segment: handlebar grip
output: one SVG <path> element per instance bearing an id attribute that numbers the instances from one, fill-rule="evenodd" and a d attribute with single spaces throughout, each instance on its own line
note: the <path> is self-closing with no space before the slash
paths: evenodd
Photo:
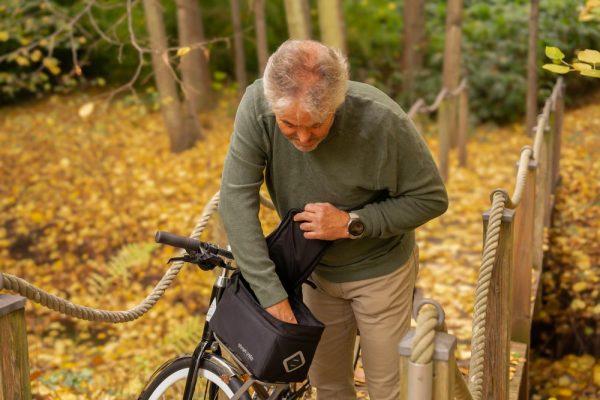
<path id="1" fill-rule="evenodd" d="M 185 249 L 189 251 L 199 251 L 202 246 L 202 242 L 198 240 L 186 237 L 173 234 L 168 232 L 162 231 L 157 231 L 155 238 L 155 242 L 168 245 L 175 247 Z"/>

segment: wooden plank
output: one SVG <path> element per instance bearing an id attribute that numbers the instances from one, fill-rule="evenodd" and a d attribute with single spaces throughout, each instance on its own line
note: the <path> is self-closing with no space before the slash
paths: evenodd
<path id="1" fill-rule="evenodd" d="M 518 342 L 525 343 L 528 348 L 530 340 L 532 313 L 531 302 L 533 265 L 532 261 L 533 237 L 533 226 L 535 203 L 535 191 L 536 165 L 535 161 L 531 161 L 528 166 L 527 178 L 521 202 L 516 210 L 515 219 L 515 231 L 513 259 L 514 267 L 512 300 L 511 339 Z M 528 400 L 529 386 L 529 377 L 526 367 L 521 379 L 523 388 L 521 400 Z M 526 359 L 529 354 L 525 354 Z"/>
<path id="2" fill-rule="evenodd" d="M 466 88 L 459 94 L 459 102 L 458 125 L 458 150 L 459 166 L 466 167 L 467 163 L 467 142 L 469 127 L 469 113 L 468 92 Z"/>
<path id="3" fill-rule="evenodd" d="M 540 270 L 534 269 L 533 271 L 532 284 L 532 288 L 531 309 L 530 314 L 533 318 L 537 309 L 541 308 L 541 304 L 538 303 L 538 299 L 541 300 L 541 290 L 540 285 L 541 275 L 542 275 Z"/>
<path id="4" fill-rule="evenodd" d="M 544 216 L 544 226 L 549 228 L 551 220 L 551 212 L 553 204 L 552 199 L 552 195 L 554 191 L 553 176 L 553 169 L 555 154 L 554 155 L 555 143 L 555 139 L 554 132 L 552 128 L 556 122 L 556 115 L 552 112 L 549 117 L 549 125 L 550 127 L 544 135 L 544 145 L 546 149 L 546 167 L 544 177 L 545 181 L 544 185 L 546 202 Z"/>
<path id="5" fill-rule="evenodd" d="M 512 377 L 509 384 L 509 399 L 512 400 L 522 399 L 522 397 L 519 397 L 522 389 L 523 377 L 525 374 L 526 362 L 519 362 L 518 364 L 514 364 L 510 367 L 515 369 Z M 510 349 L 511 353 L 517 353 L 521 355 L 521 357 L 525 357 L 528 351 L 528 347 L 526 344 L 517 342 L 511 342 L 511 346 Z"/>
<path id="6" fill-rule="evenodd" d="M 448 360 L 434 360 L 433 393 L 433 400 L 453 400 L 455 381 L 456 360 L 454 354 L 453 350 Z"/>
<path id="7" fill-rule="evenodd" d="M 440 174 L 443 180 L 447 182 L 449 171 L 449 163 L 450 141 L 450 129 L 451 131 L 449 99 L 444 99 L 440 104 L 438 111 L 438 121 L 439 141 L 438 166 Z"/>
<path id="8" fill-rule="evenodd" d="M 535 191 L 535 172 L 536 166 L 535 162 L 530 162 L 528 166 L 527 177 L 522 199 L 515 213 L 514 244 L 513 261 L 514 265 L 513 286 L 513 296 L 511 330 L 511 338 L 516 341 L 529 344 L 530 340 L 531 319 L 532 267 L 533 227 Z"/>
<path id="9" fill-rule="evenodd" d="M 546 176 L 548 172 L 547 153 L 547 148 L 546 141 L 542 139 L 542 144 L 540 147 L 540 154 L 536 155 L 537 169 L 536 174 L 534 222 L 533 245 L 532 249 L 533 253 L 533 267 L 541 270 L 542 266 L 543 258 L 544 221 L 547 203 L 546 200 L 547 193 L 546 186 L 547 181 Z M 543 136 L 547 136 L 546 132 Z"/>
<path id="10" fill-rule="evenodd" d="M 31 399 L 31 393 L 29 375 L 28 354 L 24 310 L 25 299 L 21 296 L 5 295 L 0 295 L 0 400 L 26 399 Z"/>
<path id="11" fill-rule="evenodd" d="M 504 211 L 500 232 L 499 241 L 488 293 L 487 311 L 485 325 L 485 332 L 493 332 L 485 336 L 485 349 L 486 357 L 484 362 L 483 379 L 483 394 L 482 398 L 494 400 L 507 400 L 508 392 L 509 355 L 510 343 L 510 328 L 512 301 L 513 247 L 514 221 L 514 211 L 509 209 Z M 489 220 L 489 212 L 483 214 L 484 224 L 484 232 L 486 232 Z"/>
<path id="12" fill-rule="evenodd" d="M 401 356 L 400 359 L 400 399 L 406 399 L 408 391 L 408 373 L 409 357 Z"/>
<path id="13" fill-rule="evenodd" d="M 553 131 L 552 133 L 554 137 L 553 143 L 554 147 L 553 152 L 552 179 L 552 192 L 554 193 L 559 180 L 560 172 L 560 166 L 561 148 L 564 112 L 564 80 L 560 80 L 561 87 L 558 92 L 554 109 L 555 119 L 554 117 L 554 122 L 551 128 Z"/>

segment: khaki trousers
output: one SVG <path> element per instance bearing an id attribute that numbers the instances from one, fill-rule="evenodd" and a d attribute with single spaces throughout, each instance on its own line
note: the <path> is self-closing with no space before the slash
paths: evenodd
<path id="1" fill-rule="evenodd" d="M 317 390 L 317 400 L 343 400 L 356 399 L 354 380 L 353 359 L 357 329 L 359 329 L 363 364 L 370 400 L 399 400 L 399 363 L 398 344 L 410 327 L 412 304 L 412 297 L 418 271 L 418 248 L 416 244 L 413 252 L 406 263 L 393 272 L 383 276 L 351 282 L 335 283 L 319 277 L 314 273 L 309 278 L 317 285 L 316 290 L 305 284 L 302 289 L 304 302 L 315 316 L 326 326 L 309 371 L 309 381 Z"/>

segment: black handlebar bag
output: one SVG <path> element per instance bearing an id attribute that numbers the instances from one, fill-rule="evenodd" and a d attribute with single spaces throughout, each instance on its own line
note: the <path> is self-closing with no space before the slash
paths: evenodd
<path id="1" fill-rule="evenodd" d="M 299 382 L 305 380 L 324 327 L 314 316 L 302 301 L 301 286 L 307 279 L 332 241 L 305 239 L 297 221 L 293 221 L 293 216 L 303 210 L 297 209 L 290 209 L 277 228 L 266 237 L 270 258 L 274 261 L 277 273 L 288 294 L 288 299 L 298 324 L 293 324 L 281 321 L 269 314 L 260 304 L 247 281 L 243 277 L 239 270 L 234 272 L 209 323 L 217 337 L 256 378 L 262 381 L 273 383 Z"/>

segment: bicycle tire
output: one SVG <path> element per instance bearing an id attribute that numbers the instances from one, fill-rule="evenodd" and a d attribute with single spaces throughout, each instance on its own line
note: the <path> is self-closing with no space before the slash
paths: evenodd
<path id="1" fill-rule="evenodd" d="M 153 376 L 148 384 L 138 399 L 139 400 L 155 400 L 160 399 L 167 390 L 176 384 L 185 386 L 185 382 L 192 361 L 190 355 L 173 360 L 161 368 L 160 372 Z M 229 400 L 244 383 L 237 376 L 229 376 L 228 372 L 222 367 L 207 359 L 202 359 L 198 373 L 199 381 L 202 376 L 217 386 L 220 390 L 218 398 L 221 399 L 225 398 Z M 251 397 L 245 392 L 240 399 L 245 400 L 251 400 Z M 226 380 L 221 376 L 227 376 Z"/>

